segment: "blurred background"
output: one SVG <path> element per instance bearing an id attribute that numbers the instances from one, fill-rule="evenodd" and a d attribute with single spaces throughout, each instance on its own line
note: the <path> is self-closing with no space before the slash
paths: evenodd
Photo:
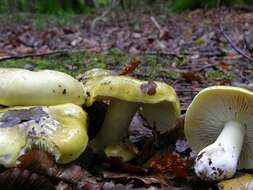
<path id="1" fill-rule="evenodd" d="M 98 68 L 120 70 L 134 58 L 138 57 L 141 63 L 135 70 L 134 75 L 139 78 L 165 81 L 176 89 L 181 99 L 182 108 L 186 109 L 191 100 L 198 91 L 207 86 L 216 84 L 235 85 L 242 85 L 248 88 L 252 88 L 253 79 L 251 54 L 253 54 L 253 0 L 42 0 L 0 0 L 0 67 L 18 67 L 32 70 L 43 69 L 52 69 L 62 71 L 75 76 L 89 69 Z M 238 53 L 238 49 L 245 54 Z"/>
<path id="2" fill-rule="evenodd" d="M 72 14 L 87 14 L 91 13 L 98 8 L 111 6 L 111 4 L 115 3 L 119 3 L 118 8 L 127 9 L 137 9 L 141 7 L 155 4 L 159 4 L 166 9 L 170 10 L 179 11 L 183 11 L 188 9 L 205 8 L 210 8 L 217 7 L 217 5 L 231 6 L 246 5 L 253 4 L 253 0 L 161 0 L 114 0 L 52 0 L 16 0 L 1 0 L 0 9 L 0 13 L 10 13 L 25 12 L 36 13 L 59 14 L 63 14 L 67 13 Z"/>

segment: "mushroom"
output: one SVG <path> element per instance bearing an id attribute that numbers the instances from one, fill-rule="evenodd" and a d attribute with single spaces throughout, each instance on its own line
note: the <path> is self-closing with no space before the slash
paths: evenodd
<path id="1" fill-rule="evenodd" d="M 232 179 L 222 181 L 217 184 L 218 189 L 221 190 L 248 190 L 249 187 L 250 187 L 250 183 L 253 179 L 253 175 L 251 174 L 243 174 L 243 175 L 236 177 Z M 253 190 L 251 189 L 253 188 L 249 189 L 249 190 Z"/>
<path id="2" fill-rule="evenodd" d="M 123 162 L 127 162 L 135 158 L 139 152 L 138 148 L 133 144 L 129 142 L 130 143 L 122 143 L 122 142 L 118 144 L 111 144 L 107 146 L 106 147 L 104 151 L 107 157 L 115 157 L 120 158 Z"/>
<path id="3" fill-rule="evenodd" d="M 5 68 L 0 68 L 0 104 L 6 106 L 22 106 L 45 105 L 53 105 L 67 103 L 73 103 L 78 105 L 82 105 L 85 101 L 85 97 L 83 94 L 83 85 L 71 76 L 61 72 L 50 70 L 35 71 L 31 71 L 23 69 Z"/>
<path id="4" fill-rule="evenodd" d="M 179 101 L 173 88 L 165 83 L 149 81 L 150 82 L 143 81 L 126 76 L 116 76 L 111 73 L 113 72 L 96 69 L 84 74 L 84 76 L 78 79 L 83 80 L 85 92 L 87 96 L 86 105 L 88 106 L 92 105 L 94 101 L 104 101 L 109 100 L 110 102 L 105 118 L 100 130 L 95 138 L 91 143 L 91 145 L 96 153 L 102 153 L 106 146 L 110 144 L 116 144 L 122 140 L 127 134 L 129 125 L 134 115 L 141 106 L 141 111 L 144 115 L 151 123 L 155 122 L 158 129 L 163 132 L 175 126 L 176 121 L 180 114 Z"/>
<path id="5" fill-rule="evenodd" d="M 253 128 L 253 93 L 247 90 L 238 87 L 220 86 L 214 86 L 202 90 L 193 100 L 187 110 L 185 120 L 185 135 L 193 150 L 198 154 L 195 161 L 194 171 L 201 179 L 209 181 L 230 178 L 235 174 L 237 167 L 242 168 L 253 168 L 253 162 L 252 144 L 253 134 L 252 132 Z"/>
<path id="6" fill-rule="evenodd" d="M 247 190 L 248 186 L 249 188 L 250 183 L 253 179 L 253 175 L 251 174 L 244 174 L 242 175 L 241 175 L 232 179 L 225 180 L 218 183 L 218 185 L 217 185 L 220 190 L 238 190 L 243 189 Z M 252 189 L 253 188 L 249 189 L 252 190 Z"/>
<path id="7" fill-rule="evenodd" d="M 17 165 L 17 158 L 27 152 L 28 150 L 36 148 L 44 150 L 50 153 L 54 156 L 57 163 L 64 164 L 74 160 L 79 157 L 86 147 L 88 142 L 87 129 L 87 117 L 85 112 L 79 106 L 72 104 L 61 104 L 61 105 L 38 107 L 16 107 L 1 109 L 0 112 L 0 165 L 7 167 L 11 167 Z"/>

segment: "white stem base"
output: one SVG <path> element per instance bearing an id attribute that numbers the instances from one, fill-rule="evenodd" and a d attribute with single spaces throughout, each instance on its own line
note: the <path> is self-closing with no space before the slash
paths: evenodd
<path id="1" fill-rule="evenodd" d="M 138 108 L 138 104 L 119 100 L 112 100 L 107 111 L 104 122 L 100 130 L 95 138 L 90 144 L 95 153 L 103 153 L 104 150 L 107 145 L 117 143 L 121 141 L 128 133 L 128 128 L 132 119 Z"/>
<path id="2" fill-rule="evenodd" d="M 225 125 L 222 131 L 216 141 L 212 144 L 200 151 L 196 159 L 194 169 L 197 176 L 204 180 L 211 181 L 224 180 L 222 179 L 231 178 L 235 173 L 237 168 L 237 164 L 239 159 L 242 146 L 245 134 L 245 130 L 243 126 L 239 122 L 235 121 L 228 121 Z"/>

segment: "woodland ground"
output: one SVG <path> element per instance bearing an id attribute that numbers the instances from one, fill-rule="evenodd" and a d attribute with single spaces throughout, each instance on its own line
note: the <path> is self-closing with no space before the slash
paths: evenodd
<path id="1" fill-rule="evenodd" d="M 0 67 L 16 67 L 34 70 L 41 69 L 53 69 L 66 72 L 74 76 L 96 67 L 120 70 L 135 57 L 142 62 L 132 74 L 138 78 L 149 80 L 161 80 L 173 86 L 179 96 L 183 115 L 193 97 L 203 88 L 214 85 L 232 85 L 253 89 L 253 68 L 251 56 L 253 52 L 253 13 L 242 9 L 198 10 L 175 14 L 148 9 L 135 11 L 113 11 L 101 19 L 97 19 L 102 12 L 87 16 L 67 16 L 63 17 L 21 14 L 11 16 L 7 15 L 0 15 Z M 202 189 L 206 189 L 209 185 L 197 183 L 198 188 L 194 184 L 192 174 L 183 179 L 176 179 L 168 168 L 169 179 L 159 176 L 145 177 L 127 173 L 115 174 L 104 172 L 98 184 L 94 185 L 88 189 L 133 188 L 133 186 L 171 189 Z M 244 52 L 249 58 L 244 55 L 237 53 L 235 49 Z M 232 41 L 229 43 L 226 36 Z"/>

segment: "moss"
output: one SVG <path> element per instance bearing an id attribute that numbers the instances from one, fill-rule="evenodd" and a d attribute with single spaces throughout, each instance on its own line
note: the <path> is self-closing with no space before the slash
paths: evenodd
<path id="1" fill-rule="evenodd" d="M 180 75 L 180 74 L 172 70 L 171 71 L 163 70 L 159 72 L 159 76 L 162 77 L 175 79 L 179 79 Z"/>
<path id="2" fill-rule="evenodd" d="M 75 15 L 66 13 L 67 14 L 52 14 L 54 15 L 46 14 L 41 14 L 23 13 L 19 13 L 11 14 L 1 13 L 0 16 L 0 21 L 2 24 L 5 23 L 10 24 L 8 23 L 30 25 L 36 30 L 43 30 L 48 29 L 48 28 L 57 26 L 60 27 L 72 26 L 76 24 L 76 16 Z"/>
<path id="3" fill-rule="evenodd" d="M 195 45 L 201 46 L 201 45 L 205 44 L 205 40 L 202 38 L 197 38 L 194 42 Z"/>
<path id="4" fill-rule="evenodd" d="M 180 55 L 176 56 L 172 61 L 172 64 L 176 66 L 177 67 L 183 66 L 187 65 L 187 60 L 186 56 L 182 55 Z"/>
<path id="5" fill-rule="evenodd" d="M 217 80 L 232 80 L 236 77 L 231 73 L 226 72 L 226 73 L 222 71 L 210 69 L 207 71 L 207 76 L 210 78 Z"/>
<path id="6" fill-rule="evenodd" d="M 146 56 L 145 54 L 143 58 L 144 64 L 151 66 L 156 64 L 157 58 L 156 60 L 156 55 L 150 55 L 146 54 Z"/>
<path id="7" fill-rule="evenodd" d="M 122 69 L 131 59 L 137 56 L 136 54 L 125 53 L 118 49 L 113 48 L 107 52 L 101 53 L 77 52 L 68 53 L 39 57 L 19 59 L 13 59 L 1 62 L 1 67 L 24 68 L 36 70 L 49 69 L 61 71 L 69 74 L 75 76 L 88 70 L 94 68 L 98 68 L 118 70 Z M 186 56 L 179 56 L 172 59 L 160 57 L 158 63 L 156 55 L 150 55 L 144 54 L 143 56 L 139 55 L 141 62 L 140 66 L 136 69 L 136 73 L 144 73 L 152 79 L 158 77 L 167 77 L 175 79 L 179 78 L 179 74 L 173 71 L 165 70 L 168 64 L 173 64 L 176 66 L 181 66 L 187 64 Z"/>
<path id="8" fill-rule="evenodd" d="M 1 62 L 1 67 L 18 68 L 27 68 L 35 70 L 48 69 L 56 70 L 60 71 L 65 72 L 73 76 L 75 76 L 82 73 L 88 69 L 97 68 L 108 68 L 119 69 L 123 67 L 131 57 L 133 55 L 124 54 L 120 51 L 113 49 L 115 50 L 110 51 L 106 53 L 94 53 L 82 52 L 66 53 L 62 54 L 31 58 L 17 59 L 12 59 Z"/>

